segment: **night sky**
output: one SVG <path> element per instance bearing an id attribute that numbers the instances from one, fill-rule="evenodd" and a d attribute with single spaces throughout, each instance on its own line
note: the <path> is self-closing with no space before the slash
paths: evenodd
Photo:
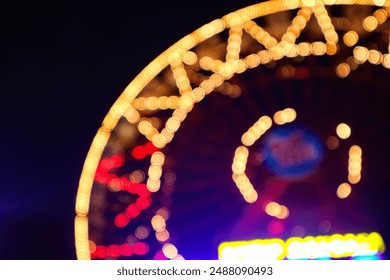
<path id="1" fill-rule="evenodd" d="M 87 152 L 94 136 L 108 110 L 123 90 L 148 63 L 181 38 L 205 24 L 230 12 L 249 5 L 256 1 L 181 1 L 135 2 L 122 0 L 118 1 L 13 1 L 2 9 L 0 19 L 0 113 L 1 129 L 0 162 L 0 259 L 75 259 L 73 228 L 75 213 L 74 208 L 78 182 Z"/>
<path id="2" fill-rule="evenodd" d="M 0 118 L 2 126 L 0 152 L 0 259 L 75 259 L 73 235 L 74 207 L 78 181 L 89 146 L 107 111 L 128 83 L 151 61 L 167 48 L 187 34 L 216 18 L 248 5 L 252 1 L 160 1 L 154 2 L 106 1 L 12 1 L 2 8 L 0 19 L 1 40 L 0 49 Z"/>

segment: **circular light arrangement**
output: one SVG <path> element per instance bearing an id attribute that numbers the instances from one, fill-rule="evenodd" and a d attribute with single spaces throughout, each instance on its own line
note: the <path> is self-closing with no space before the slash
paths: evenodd
<path id="1" fill-rule="evenodd" d="M 306 1 L 284 0 L 276 0 L 263 2 L 238 10 L 205 25 L 184 37 L 152 61 L 125 89 L 110 109 L 93 140 L 84 164 L 79 183 L 76 202 L 75 235 L 77 259 L 90 259 L 96 251 L 95 256 L 109 256 L 113 258 L 128 255 L 131 250 L 135 253 L 142 253 L 148 250 L 147 245 L 126 243 L 110 246 L 100 247 L 89 240 L 89 228 L 90 204 L 93 187 L 97 184 L 107 185 L 112 192 L 124 192 L 140 196 L 135 204 L 116 216 L 117 225 L 125 227 L 132 219 L 138 219 L 151 201 L 150 197 L 162 189 L 163 166 L 167 159 L 162 150 L 172 141 L 175 134 L 196 104 L 213 92 L 218 92 L 235 98 L 241 95 L 239 88 L 227 82 L 235 75 L 250 69 L 286 58 L 304 58 L 311 55 L 315 56 L 340 54 L 342 48 L 351 54 L 343 61 L 339 62 L 335 69 L 336 74 L 341 78 L 346 78 L 361 65 L 367 62 L 390 68 L 390 57 L 388 48 L 380 50 L 377 46 L 365 44 L 358 32 L 352 29 L 353 24 L 346 18 L 332 18 L 326 6 L 341 4 L 346 5 L 368 5 L 376 8 L 371 14 L 364 17 L 360 23 L 366 32 L 385 32 L 390 5 L 385 1 L 368 1 L 364 0 L 348 1 L 332 1 L 310 0 Z M 258 195 L 245 173 L 245 169 L 250 147 L 271 127 L 272 123 L 282 125 L 295 119 L 296 113 L 289 108 L 274 115 L 274 120 L 266 116 L 261 119 L 242 136 L 242 145 L 236 151 L 232 167 L 234 180 L 247 202 L 255 202 Z M 128 179 L 108 172 L 111 165 L 115 168 L 122 168 L 122 161 L 113 155 L 105 157 L 104 150 L 109 143 L 114 151 L 124 144 L 132 148 L 132 160 L 141 160 L 150 159 L 149 169 L 141 171 L 148 175 L 145 183 L 135 183 Z M 255 21 L 255 19 L 284 11 L 297 12 L 280 38 L 275 37 Z M 197 53 L 193 48 L 224 31 L 228 31 L 225 57 L 218 59 L 207 53 Z M 354 146 L 350 149 L 348 169 L 348 182 L 355 185 L 361 179 L 361 147 Z M 115 145 L 115 130 L 123 119 L 131 126 L 127 141 Z M 314 22 L 322 37 L 319 41 L 309 42 L 299 40 L 302 32 L 310 32 L 308 26 Z M 242 55 L 243 39 L 244 34 L 249 35 L 262 49 L 255 48 L 251 54 Z M 164 83 L 154 87 L 154 79 L 167 69 L 167 79 L 173 82 L 175 89 L 174 94 L 168 90 Z M 165 257 L 181 258 L 172 243 L 161 250 Z M 351 133 L 349 126 L 340 124 L 336 132 L 340 139 L 347 139 Z M 173 112 L 165 120 L 149 116 L 155 111 Z M 339 139 L 330 136 L 326 142 L 328 147 L 335 150 L 340 143 Z M 144 147 L 137 148 L 131 140 L 143 138 L 153 150 Z M 348 188 L 343 185 L 339 192 L 344 197 L 348 196 Z M 162 228 L 158 227 L 156 233 L 163 232 Z M 292 73 L 284 71 L 285 77 Z M 274 213 L 277 217 L 281 208 Z M 160 236 L 160 240 L 169 240 Z"/>

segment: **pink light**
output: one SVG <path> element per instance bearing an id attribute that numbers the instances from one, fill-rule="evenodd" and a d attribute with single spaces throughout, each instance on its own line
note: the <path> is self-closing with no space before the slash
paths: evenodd
<path id="1" fill-rule="evenodd" d="M 140 242 L 134 244 L 132 249 L 133 249 L 134 254 L 140 255 L 144 255 L 148 253 L 149 249 L 149 247 L 146 243 Z"/>
<path id="2" fill-rule="evenodd" d="M 155 255 L 153 259 L 156 260 L 168 260 L 165 256 L 162 251 L 158 251 Z"/>
<path id="3" fill-rule="evenodd" d="M 284 231 L 284 226 L 282 221 L 278 220 L 273 220 L 269 223 L 268 227 L 268 231 L 275 236 L 277 236 L 281 235 Z"/>

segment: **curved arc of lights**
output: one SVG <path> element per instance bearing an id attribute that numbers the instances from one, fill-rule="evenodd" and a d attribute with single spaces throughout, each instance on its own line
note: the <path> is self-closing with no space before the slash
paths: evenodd
<path id="1" fill-rule="evenodd" d="M 90 259 L 88 240 L 88 221 L 89 203 L 95 174 L 100 158 L 113 130 L 120 119 L 128 109 L 134 109 L 131 104 L 144 87 L 158 74 L 170 64 L 169 58 L 173 55 L 182 55 L 187 51 L 209 38 L 221 32 L 227 28 L 240 24 L 252 19 L 278 12 L 295 9 L 306 6 L 310 1 L 298 1 L 276 0 L 255 4 L 241 9 L 227 15 L 218 20 L 213 21 L 205 25 L 179 40 L 156 58 L 142 70 L 124 90 L 115 102 L 104 119 L 102 125 L 98 130 L 92 142 L 82 169 L 77 193 L 75 210 L 77 214 L 75 220 L 75 236 L 76 254 L 78 259 Z M 390 1 L 386 0 L 379 6 L 376 1 L 362 0 L 327 0 L 316 2 L 328 5 L 370 5 L 375 6 L 390 7 Z M 189 99 L 189 102 L 183 102 L 179 109 L 184 109 L 188 112 L 194 104 L 194 100 Z M 181 98 L 188 99 L 189 95 L 203 86 L 201 86 L 192 90 L 191 93 L 185 93 Z M 216 86 L 213 87 L 209 87 L 210 93 Z M 227 80 L 228 79 L 230 75 L 226 75 Z M 165 136 L 160 134 L 160 138 Z M 198 102 L 203 98 L 199 98 Z M 160 146 L 164 147 L 164 143 Z"/>

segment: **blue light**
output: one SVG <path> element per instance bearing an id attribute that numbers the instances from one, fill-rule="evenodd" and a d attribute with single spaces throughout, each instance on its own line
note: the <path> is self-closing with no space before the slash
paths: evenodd
<path id="1" fill-rule="evenodd" d="M 372 255 L 367 255 L 355 256 L 351 257 L 351 260 L 381 260 L 381 256 L 380 258 L 379 254 L 374 254 Z"/>
<path id="2" fill-rule="evenodd" d="M 323 158 L 323 146 L 321 140 L 309 128 L 295 124 L 287 124 L 273 129 L 269 133 L 265 135 L 263 142 L 263 151 L 266 156 L 265 165 L 277 176 L 290 180 L 300 180 L 305 178 L 312 174 L 316 170 Z"/>

